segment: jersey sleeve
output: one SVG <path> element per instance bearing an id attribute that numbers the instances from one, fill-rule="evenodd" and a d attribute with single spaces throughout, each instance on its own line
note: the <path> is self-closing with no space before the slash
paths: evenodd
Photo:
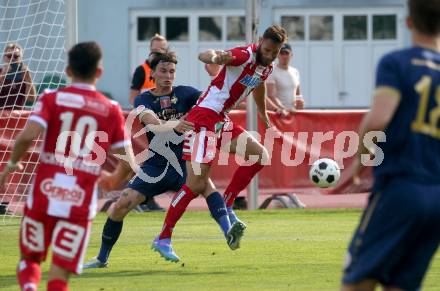
<path id="1" fill-rule="evenodd" d="M 154 113 L 156 116 L 156 113 L 153 107 L 151 99 L 151 95 L 144 96 L 148 93 L 143 93 L 143 94 L 136 96 L 135 100 L 134 101 L 134 109 L 139 110 L 138 113 L 138 117 L 140 122 L 143 123 L 142 118 L 144 114 L 149 113 Z M 139 108 L 141 106 L 144 108 Z"/>
<path id="2" fill-rule="evenodd" d="M 123 147 L 128 144 L 130 144 L 130 140 L 128 136 L 126 138 L 125 133 L 125 119 L 119 104 L 111 102 L 113 103 L 114 112 L 113 117 L 114 115 L 114 120 L 115 127 L 113 133 L 112 132 L 110 143 L 112 148 L 118 148 Z"/>
<path id="3" fill-rule="evenodd" d="M 140 90 L 145 80 L 145 72 L 142 66 L 138 66 L 135 71 L 133 75 L 131 86 L 130 88 L 134 90 Z"/>
<path id="4" fill-rule="evenodd" d="M 246 47 L 237 47 L 226 51 L 231 52 L 232 56 L 236 58 L 228 65 L 233 66 L 239 66 L 245 63 L 249 60 L 250 56 L 250 54 Z"/>
<path id="5" fill-rule="evenodd" d="M 197 102 L 199 98 L 203 93 L 203 91 L 201 91 L 193 87 L 188 87 L 189 94 L 189 98 L 186 99 L 188 100 L 187 102 L 188 108 L 192 108 Z"/>
<path id="6" fill-rule="evenodd" d="M 29 120 L 35 121 L 41 125 L 45 128 L 47 128 L 51 118 L 51 112 L 53 112 L 53 108 L 54 106 L 53 102 L 53 98 L 51 98 L 51 95 L 43 93 L 38 99 L 34 106 L 34 108 L 29 118 Z"/>
<path id="7" fill-rule="evenodd" d="M 134 104 L 133 104 L 135 109 L 136 108 L 140 106 L 144 106 L 146 110 L 147 109 L 153 110 L 153 108 L 151 104 L 152 103 L 146 100 L 149 98 L 143 98 L 141 97 L 143 96 L 139 95 L 135 97 Z"/>
<path id="8" fill-rule="evenodd" d="M 386 91 L 386 94 L 389 95 L 391 94 L 400 97 L 401 93 L 401 84 L 399 76 L 399 63 L 396 58 L 394 58 L 392 54 L 388 54 L 383 57 L 379 63 L 377 68 L 376 79 L 376 86 L 375 95 L 377 95 L 381 92 Z"/>

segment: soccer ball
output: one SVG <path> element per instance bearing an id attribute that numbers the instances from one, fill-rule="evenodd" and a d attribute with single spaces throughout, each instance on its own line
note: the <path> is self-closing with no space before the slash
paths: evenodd
<path id="1" fill-rule="evenodd" d="M 340 178 L 340 170 L 338 164 L 334 160 L 326 158 L 318 160 L 314 162 L 310 169 L 309 173 L 309 177 L 312 182 L 321 188 L 326 188 L 331 187 L 336 185 Z"/>

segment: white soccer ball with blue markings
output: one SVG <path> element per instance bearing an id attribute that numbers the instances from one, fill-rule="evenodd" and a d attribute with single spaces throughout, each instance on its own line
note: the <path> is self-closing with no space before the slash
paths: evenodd
<path id="1" fill-rule="evenodd" d="M 334 160 L 326 158 L 322 158 L 314 162 L 310 169 L 309 173 L 309 177 L 312 182 L 316 185 L 321 188 L 326 188 L 335 186 L 338 182 L 340 178 L 340 169 L 338 165 Z"/>

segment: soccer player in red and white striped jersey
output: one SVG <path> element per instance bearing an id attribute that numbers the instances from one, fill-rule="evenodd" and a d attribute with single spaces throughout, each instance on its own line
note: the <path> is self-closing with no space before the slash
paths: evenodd
<path id="1" fill-rule="evenodd" d="M 209 50 L 200 54 L 199 59 L 206 64 L 217 64 L 223 66 L 195 107 L 188 113 L 186 120 L 194 124 L 194 131 L 186 133 L 183 151 L 183 159 L 187 161 L 187 176 L 186 183 L 176 194 L 167 213 L 162 231 L 155 243 L 170 241 L 173 228 L 182 215 L 190 201 L 200 194 L 209 198 L 214 193 L 218 193 L 209 177 L 210 167 L 212 162 L 216 155 L 216 150 L 225 144 L 229 144 L 228 150 L 232 153 L 237 153 L 239 135 L 246 140 L 244 159 L 248 160 L 250 156 L 258 156 L 257 162 L 253 164 L 240 166 L 236 171 L 224 195 L 227 208 L 223 211 L 228 214 L 232 226 L 226 238 L 230 249 L 238 249 L 241 237 L 246 226 L 237 218 L 232 210 L 233 201 L 240 192 L 247 186 L 250 181 L 263 167 L 262 161 L 268 157 L 267 151 L 261 144 L 242 128 L 232 123 L 228 118 L 228 112 L 252 92 L 258 109 L 259 116 L 269 128 L 270 123 L 266 110 L 264 82 L 272 71 L 272 65 L 287 37 L 284 29 L 276 24 L 266 29 L 257 43 L 242 47 L 237 47 L 227 51 L 221 51 Z M 226 136 L 232 137 L 229 142 L 224 140 Z M 222 137 L 217 136 L 222 131 Z M 222 201 L 217 202 L 220 206 Z"/>
<path id="2" fill-rule="evenodd" d="M 124 118 L 118 104 L 109 100 L 95 89 L 96 80 L 102 75 L 101 54 L 100 46 L 94 42 L 78 43 L 69 51 L 67 73 L 72 78 L 73 84 L 68 87 L 44 93 L 39 99 L 25 127 L 18 137 L 8 163 L 0 177 L 0 187 L 4 186 L 7 175 L 21 167 L 19 161 L 36 137 L 45 134 L 40 154 L 40 160 L 33 183 L 26 202 L 20 229 L 20 242 L 21 258 L 16 271 L 21 290 L 36 290 L 41 277 L 40 263 L 45 260 L 50 244 L 53 253 L 47 288 L 49 290 L 67 290 L 67 280 L 71 273 L 77 274 L 81 273 L 83 257 L 87 246 L 91 222 L 96 213 L 97 201 L 97 178 L 105 190 L 114 189 L 126 181 L 132 170 L 127 162 L 120 161 L 113 173 L 101 172 L 101 165 L 106 161 L 106 154 L 112 150 L 120 155 L 125 153 L 124 146 L 130 147 L 130 140 L 124 136 Z"/>

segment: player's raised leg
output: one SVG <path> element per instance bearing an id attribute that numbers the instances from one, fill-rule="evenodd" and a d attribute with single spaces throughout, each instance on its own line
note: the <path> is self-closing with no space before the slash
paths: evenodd
<path id="1" fill-rule="evenodd" d="M 216 133 L 218 121 L 216 116 L 205 118 L 207 112 L 212 114 L 212 110 L 197 109 L 189 113 L 195 113 L 188 118 L 194 118 L 194 124 L 198 124 L 197 129 L 198 133 L 188 133 L 185 139 L 183 160 L 191 161 L 191 168 L 186 170 L 191 171 L 191 176 L 187 177 L 188 186 L 199 191 L 205 198 L 212 216 L 219 225 L 223 232 L 230 248 L 235 251 L 239 246 L 239 241 L 243 235 L 244 225 L 240 224 L 232 227 L 227 213 L 226 206 L 222 197 L 209 177 L 212 163 L 216 155 L 218 144 L 221 144 Z"/>
<path id="2" fill-rule="evenodd" d="M 214 219 L 219 225 L 223 233 L 226 238 L 231 228 L 231 224 L 229 218 L 227 214 L 226 206 L 223 199 L 222 195 L 216 189 L 214 184 L 211 179 L 208 179 L 206 190 L 203 194 L 206 200 L 211 215 Z"/>
<path id="3" fill-rule="evenodd" d="M 236 221 L 231 224 L 225 203 L 223 198 L 221 194 L 216 189 L 214 184 L 211 179 L 208 179 L 208 183 L 204 195 L 205 198 L 212 217 L 214 218 L 220 227 L 226 239 L 227 243 L 231 250 L 237 250 L 240 246 L 240 242 L 245 230 L 246 225 L 240 221 Z"/>
<path id="4" fill-rule="evenodd" d="M 174 251 L 171 242 L 171 238 L 174 227 L 185 211 L 187 207 L 192 200 L 198 196 L 195 192 L 193 192 L 186 184 L 181 187 L 180 191 L 177 191 L 172 200 L 167 211 L 161 233 L 154 239 L 151 248 L 155 251 L 159 252 L 162 257 L 169 261 L 178 262 L 180 259 Z"/>
<path id="5" fill-rule="evenodd" d="M 98 256 L 92 259 L 84 265 L 84 269 L 91 268 L 100 268 L 107 267 L 108 263 L 108 259 L 111 251 L 118 239 L 122 230 L 123 224 L 123 220 L 128 213 L 138 205 L 144 201 L 145 201 L 145 196 L 133 189 L 127 188 L 122 193 L 116 203 L 114 203 L 108 211 L 108 217 L 102 232 L 102 240 L 100 250 Z"/>
<path id="6" fill-rule="evenodd" d="M 251 136 L 249 132 L 243 130 L 239 135 L 234 136 L 230 144 L 229 151 L 243 157 L 247 161 L 251 161 L 250 165 L 242 165 L 236 170 L 230 183 L 227 187 L 224 194 L 224 198 L 227 208 L 229 218 L 232 224 L 239 220 L 233 210 L 233 204 L 235 199 L 241 191 L 245 189 L 252 179 L 263 167 L 263 161 L 268 159 L 268 152 L 255 138 Z"/>
<path id="7" fill-rule="evenodd" d="M 176 262 L 180 260 L 178 256 L 174 252 L 171 245 L 171 238 L 173 230 L 177 222 L 182 216 L 191 201 L 199 195 L 196 193 L 204 193 L 209 177 L 210 166 L 206 164 L 198 164 L 193 167 L 191 162 L 187 161 L 186 164 L 187 173 L 186 184 L 183 185 L 180 190 L 176 192 L 168 209 L 162 229 L 162 230 L 158 237 L 153 241 L 152 248 L 160 253 L 165 259 Z M 200 175 L 196 175 L 194 170 L 196 166 L 200 171 Z"/>

